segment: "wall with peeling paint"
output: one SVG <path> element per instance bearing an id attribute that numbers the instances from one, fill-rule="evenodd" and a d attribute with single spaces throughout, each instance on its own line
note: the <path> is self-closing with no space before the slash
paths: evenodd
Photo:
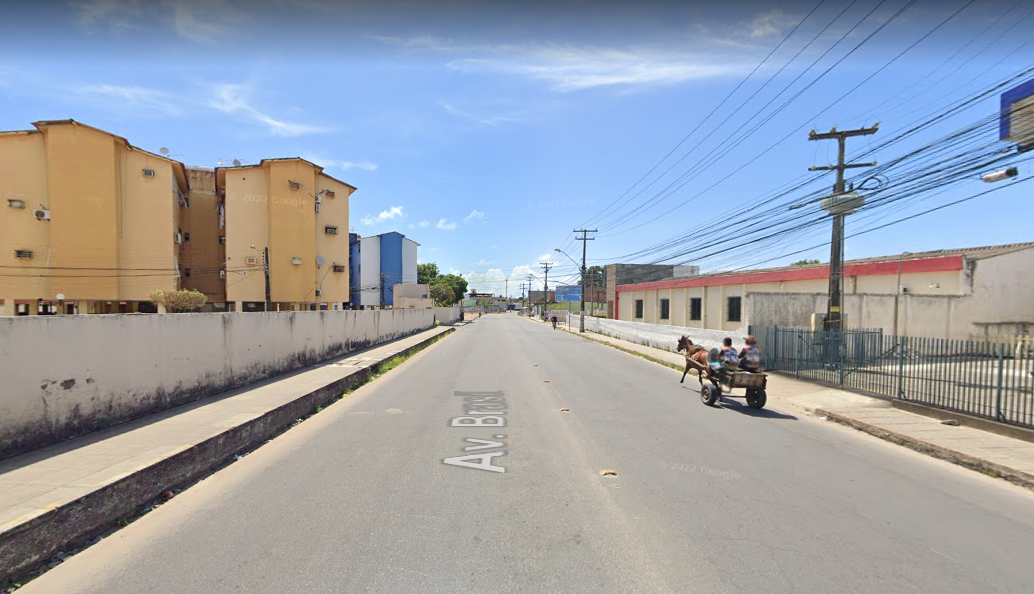
<path id="1" fill-rule="evenodd" d="M 0 319 L 0 459 L 245 385 L 432 327 L 434 322 L 433 310 L 379 310 L 359 311 L 51 316 Z"/>

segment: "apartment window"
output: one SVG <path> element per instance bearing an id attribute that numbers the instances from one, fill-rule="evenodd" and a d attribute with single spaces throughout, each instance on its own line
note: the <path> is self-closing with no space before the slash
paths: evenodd
<path id="1" fill-rule="evenodd" d="M 660 299 L 660 319 L 665 320 L 669 320 L 670 308 L 670 299 Z"/>
<path id="2" fill-rule="evenodd" d="M 155 177 L 155 171 L 152 169 L 146 169 L 146 168 L 141 170 L 144 177 L 148 177 L 152 178 Z"/>
<path id="3" fill-rule="evenodd" d="M 15 257 L 21 259 L 32 259 L 34 253 L 30 250 L 15 250 Z"/>
<path id="4" fill-rule="evenodd" d="M 333 191 L 327 190 L 324 195 L 328 198 L 334 198 L 335 196 L 335 192 Z"/>
<path id="5" fill-rule="evenodd" d="M 219 236 L 219 244 L 224 245 L 225 245 L 226 241 L 226 240 L 225 236 Z"/>
<path id="6" fill-rule="evenodd" d="M 333 272 L 337 273 L 341 273 L 345 272 L 345 266 L 343 265 L 339 265 L 335 264 L 334 266 L 333 264 Z"/>
<path id="7" fill-rule="evenodd" d="M 642 319 L 644 315 L 644 303 L 642 299 L 636 299 L 635 302 L 635 319 Z"/>
<path id="8" fill-rule="evenodd" d="M 741 322 L 741 297 L 728 297 L 727 302 L 727 321 L 732 322 Z"/>
<path id="9" fill-rule="evenodd" d="M 697 321 L 702 319 L 702 298 L 690 298 L 690 320 Z"/>
<path id="10" fill-rule="evenodd" d="M 325 225 L 325 233 L 329 235 L 337 235 L 338 233 L 338 227 L 336 226 L 327 225 L 326 227 Z"/>

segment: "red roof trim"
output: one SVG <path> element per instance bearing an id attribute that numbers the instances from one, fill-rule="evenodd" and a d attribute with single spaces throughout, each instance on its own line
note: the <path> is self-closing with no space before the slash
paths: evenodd
<path id="1" fill-rule="evenodd" d="M 696 287 L 798 281 L 829 278 L 829 266 L 794 269 L 676 279 L 635 284 L 627 284 L 616 287 L 618 292 Z M 964 257 L 960 255 L 901 261 L 901 269 L 903 273 L 938 272 L 960 270 L 964 267 Z M 844 272 L 845 276 L 868 276 L 897 274 L 899 262 L 893 261 L 858 264 L 846 264 Z"/>

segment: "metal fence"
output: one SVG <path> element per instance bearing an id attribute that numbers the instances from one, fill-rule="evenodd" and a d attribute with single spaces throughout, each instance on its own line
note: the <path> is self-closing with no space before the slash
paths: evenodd
<path id="1" fill-rule="evenodd" d="M 815 331 L 801 328 L 751 327 L 749 332 L 758 338 L 764 368 L 903 400 L 970 414 L 1010 424 L 1034 427 L 1034 355 L 1030 341 L 1014 338 L 997 342 L 890 336 L 879 330 L 849 330 L 842 332 Z"/>

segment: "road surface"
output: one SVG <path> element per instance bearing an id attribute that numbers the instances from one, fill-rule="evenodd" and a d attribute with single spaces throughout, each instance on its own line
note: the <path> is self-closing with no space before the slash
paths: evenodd
<path id="1" fill-rule="evenodd" d="M 836 426 L 783 411 L 752 411 L 734 401 L 722 408 L 706 408 L 698 399 L 695 380 L 679 385 L 679 372 L 507 313 L 483 317 L 287 433 L 27 585 L 22 592 L 123 594 L 227 592 L 263 593 L 504 593 L 711 593 L 1034 592 L 1034 498 L 1026 491 Z M 506 426 L 483 426 L 504 417 Z"/>

